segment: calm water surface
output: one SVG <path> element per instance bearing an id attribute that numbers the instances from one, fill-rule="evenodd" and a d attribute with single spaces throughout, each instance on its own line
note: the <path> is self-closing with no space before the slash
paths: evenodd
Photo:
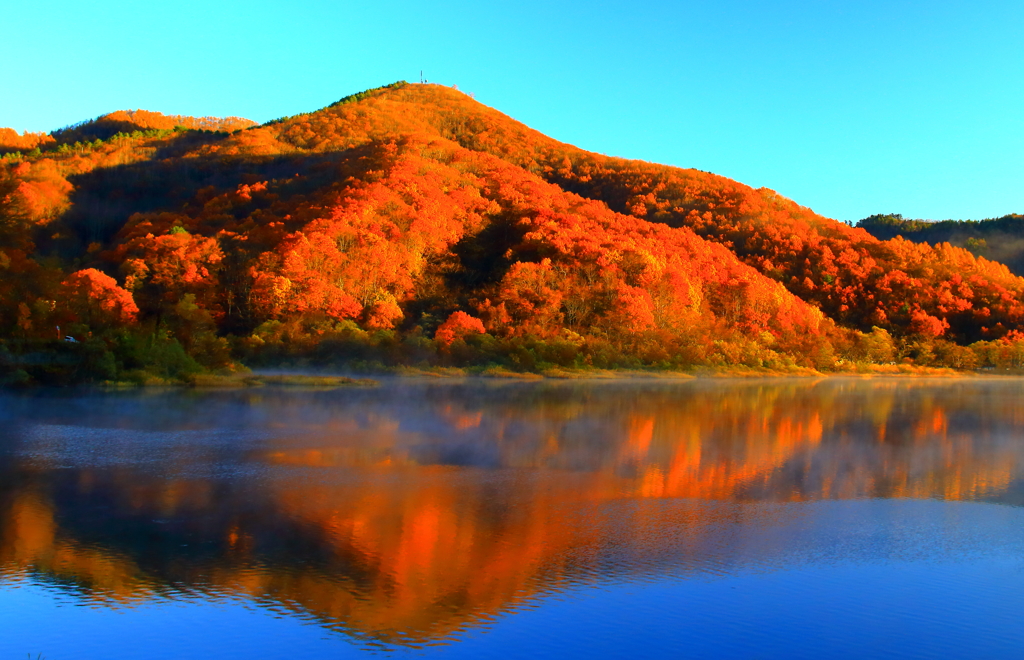
<path id="1" fill-rule="evenodd" d="M 375 389 L 0 393 L 0 657 L 93 658 L 336 658 L 378 656 L 468 658 L 820 658 L 825 657 L 1022 658 L 1024 646 L 1024 380 L 833 380 L 533 383 L 394 381 Z"/>

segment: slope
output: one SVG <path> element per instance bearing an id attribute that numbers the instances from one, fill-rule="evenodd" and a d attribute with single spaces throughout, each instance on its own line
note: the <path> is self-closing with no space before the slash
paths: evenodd
<path id="1" fill-rule="evenodd" d="M 481 332 L 517 344 L 533 341 L 557 342 L 564 356 L 542 360 L 569 364 L 588 359 L 606 364 L 626 354 L 647 363 L 782 361 L 776 350 L 805 362 L 828 352 L 829 327 L 818 312 L 740 262 L 724 248 L 703 241 L 689 231 L 657 226 L 611 212 L 602 204 L 577 197 L 495 157 L 465 149 L 444 139 L 406 135 L 341 152 L 336 160 L 272 159 L 264 163 L 282 171 L 287 162 L 300 176 L 243 183 L 223 191 L 206 187 L 179 211 L 134 214 L 102 257 L 125 272 L 142 308 L 155 311 L 189 293 L 230 327 L 257 328 L 257 337 L 280 331 L 279 323 L 292 323 L 291 336 L 308 335 L 309 323 L 336 334 L 343 328 L 379 331 L 396 328 L 411 336 L 433 337 L 448 319 L 469 319 L 457 333 Z M 534 359 L 517 352 L 516 365 L 532 368 Z"/>
<path id="2" fill-rule="evenodd" d="M 949 245 L 915 245 L 900 239 L 880 241 L 866 232 L 818 215 L 767 189 L 755 190 L 725 178 L 699 171 L 602 156 L 557 142 L 454 90 L 434 85 L 403 85 L 386 88 L 353 104 L 344 104 L 245 132 L 224 146 L 232 153 L 269 153 L 284 150 L 319 153 L 349 148 L 397 132 L 427 133 L 450 139 L 471 150 L 490 153 L 538 175 L 568 191 L 606 203 L 614 211 L 663 224 L 688 227 L 704 238 L 723 244 L 749 264 L 816 306 L 842 325 L 865 330 L 877 325 L 901 336 L 943 336 L 962 343 L 1004 335 L 1024 321 L 1024 282 L 1003 266 Z"/>

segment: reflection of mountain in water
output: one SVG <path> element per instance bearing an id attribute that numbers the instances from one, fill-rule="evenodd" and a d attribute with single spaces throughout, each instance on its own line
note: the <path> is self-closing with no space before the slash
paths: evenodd
<path id="1" fill-rule="evenodd" d="M 743 542 L 745 531 L 783 526 L 800 513 L 792 508 L 746 503 L 877 497 L 1005 500 L 1017 497 L 1010 486 L 1019 475 L 1024 414 L 1016 401 L 1024 388 L 1016 382 L 829 381 L 731 383 L 629 384 L 388 385 L 378 391 L 121 394 L 0 398 L 0 420 L 7 432 L 0 442 L 0 563 L 5 580 L 29 572 L 76 589 L 86 598 L 126 603 L 193 590 L 243 595 L 312 614 L 331 627 L 391 643 L 420 643 L 443 638 L 538 594 L 618 574 L 708 569 L 731 562 L 758 561 L 779 550 Z"/>

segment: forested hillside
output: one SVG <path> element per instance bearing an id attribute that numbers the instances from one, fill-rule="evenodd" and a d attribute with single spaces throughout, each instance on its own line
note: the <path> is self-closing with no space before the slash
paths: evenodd
<path id="1" fill-rule="evenodd" d="M 345 98 L 321 110 L 256 126 L 242 119 L 190 118 L 138 111 L 114 113 L 40 137 L 0 134 L 7 153 L 0 162 L 0 366 L 9 381 L 70 382 L 83 379 L 186 378 L 203 370 L 299 362 L 369 368 L 399 365 L 497 367 L 522 371 L 596 367 L 690 368 L 696 366 L 841 369 L 874 363 L 1017 366 L 1019 326 L 1024 315 L 1024 282 L 999 265 L 960 248 L 878 240 L 866 232 L 820 216 L 775 194 L 706 173 L 601 156 L 552 140 L 450 88 L 398 83 Z"/>

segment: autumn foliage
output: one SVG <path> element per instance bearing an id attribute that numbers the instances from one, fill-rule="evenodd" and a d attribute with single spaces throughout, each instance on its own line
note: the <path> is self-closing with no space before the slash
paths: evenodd
<path id="1" fill-rule="evenodd" d="M 80 321 L 97 328 L 128 324 L 134 321 L 139 310 L 129 292 L 119 286 L 113 278 L 95 269 L 90 268 L 71 274 L 62 284 L 60 294 L 60 306 L 70 312 L 72 321 Z"/>
<path id="2" fill-rule="evenodd" d="M 444 347 L 450 346 L 454 341 L 462 339 L 471 334 L 484 334 L 486 331 L 481 320 L 471 316 L 460 310 L 452 313 L 444 323 L 435 332 L 435 340 Z"/>
<path id="3" fill-rule="evenodd" d="M 375 126 L 401 126 L 403 131 L 436 133 L 475 151 L 493 154 L 581 196 L 601 201 L 614 211 L 662 224 L 688 227 L 704 238 L 724 245 L 740 258 L 843 325 L 866 331 L 877 325 L 898 335 L 913 334 L 916 327 L 931 331 L 948 324 L 941 335 L 959 343 L 999 337 L 1022 322 L 1021 292 L 1024 284 L 999 263 L 976 257 L 966 250 L 942 244 L 936 246 L 877 240 L 866 232 L 820 216 L 767 189 L 756 190 L 714 174 L 598 155 L 552 140 L 456 92 L 433 86 L 410 85 L 367 100 L 356 122 L 356 107 L 306 116 L 276 128 L 268 137 L 281 145 L 308 150 L 344 148 L 376 137 Z M 372 125 L 363 118 L 374 111 L 383 120 Z"/>
<path id="4" fill-rule="evenodd" d="M 0 127 L 0 153 L 24 151 L 28 151 L 55 141 L 53 137 L 44 133 L 38 133 L 24 132 L 20 134 L 9 128 Z"/>
<path id="5" fill-rule="evenodd" d="M 755 190 L 713 174 L 600 156 L 554 141 L 453 90 L 433 85 L 395 85 L 354 95 L 322 110 L 257 126 L 242 120 L 191 119 L 138 111 L 117 113 L 60 132 L 38 153 L 0 160 L 0 264 L 18 286 L 0 286 L 0 323 L 22 342 L 47 336 L 62 312 L 100 333 L 123 329 L 103 340 L 137 356 L 141 343 L 123 334 L 132 326 L 174 347 L 206 364 L 225 364 L 227 352 L 253 362 L 292 360 L 370 364 L 498 364 L 513 368 L 729 365 L 834 369 L 857 363 L 910 362 L 964 368 L 1006 363 L 995 341 L 1014 345 L 1024 314 L 1024 282 L 1001 265 L 956 247 L 877 239 L 866 232 L 820 216 L 766 189 Z M 95 128 L 111 122 L 128 127 L 117 134 Z"/>

